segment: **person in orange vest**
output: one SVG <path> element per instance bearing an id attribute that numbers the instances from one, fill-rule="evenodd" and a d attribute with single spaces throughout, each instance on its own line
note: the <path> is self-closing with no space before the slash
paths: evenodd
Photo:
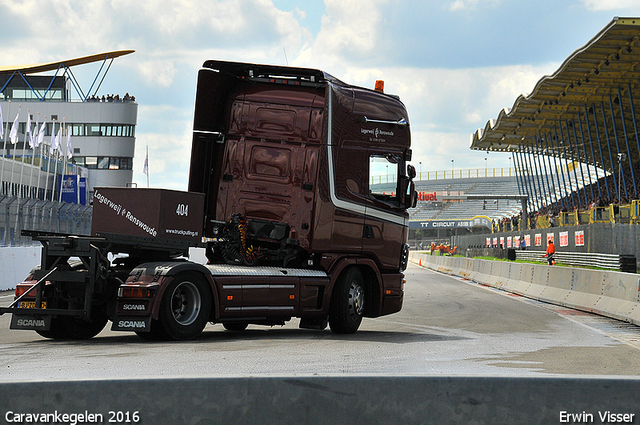
<path id="1" fill-rule="evenodd" d="M 434 242 L 432 242 L 430 247 L 430 251 L 431 251 L 430 255 L 433 255 L 433 253 L 435 250 L 436 246 Z"/>
<path id="2" fill-rule="evenodd" d="M 547 260 L 549 265 L 554 265 L 555 263 L 553 256 L 555 253 L 555 246 L 552 240 L 549 240 L 548 243 L 546 251 Z"/>

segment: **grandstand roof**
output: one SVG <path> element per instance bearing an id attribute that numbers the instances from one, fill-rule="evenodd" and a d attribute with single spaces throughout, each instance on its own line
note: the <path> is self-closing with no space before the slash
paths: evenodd
<path id="1" fill-rule="evenodd" d="M 531 94 L 518 96 L 511 109 L 503 109 L 496 120 L 490 120 L 483 129 L 479 129 L 473 134 L 470 149 L 493 151 L 517 151 L 520 145 L 531 143 L 540 135 L 552 134 L 559 121 L 574 120 L 577 128 L 579 119 L 581 125 L 586 125 L 585 117 L 590 107 L 604 105 L 609 111 L 611 98 L 617 120 L 621 112 L 618 106 L 622 102 L 628 133 L 634 130 L 634 123 L 630 111 L 633 111 L 633 93 L 637 97 L 640 83 L 640 18 L 622 18 L 616 17 L 584 46 L 573 52 L 553 75 L 541 78 L 535 86 Z"/>
<path id="2" fill-rule="evenodd" d="M 106 60 L 115 58 L 129 54 L 134 52 L 134 50 L 121 50 L 117 51 L 114 51 L 90 55 L 81 57 L 58 61 L 38 64 L 8 66 L 0 67 L 0 74 L 12 73 L 17 71 L 23 74 L 30 74 L 51 71 L 55 71 L 62 66 L 68 67 Z"/>

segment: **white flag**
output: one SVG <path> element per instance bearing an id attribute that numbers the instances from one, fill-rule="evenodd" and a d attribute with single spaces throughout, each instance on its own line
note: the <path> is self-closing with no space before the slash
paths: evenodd
<path id="1" fill-rule="evenodd" d="M 35 149 L 37 146 L 36 141 L 37 143 L 38 131 L 38 123 L 36 120 L 36 123 L 34 127 L 32 132 L 30 132 L 29 144 L 32 149 Z"/>
<path id="2" fill-rule="evenodd" d="M 10 142 L 15 145 L 18 141 L 18 121 L 19 113 L 18 113 L 13 123 L 13 125 L 9 135 L 10 139 Z"/>
<path id="3" fill-rule="evenodd" d="M 54 121 L 52 126 L 51 139 L 50 154 L 53 155 L 55 151 L 58 147 L 58 140 L 55 134 L 55 121 Z"/>
<path id="4" fill-rule="evenodd" d="M 25 136 L 25 142 L 26 142 L 28 138 L 29 145 L 32 149 L 33 147 L 33 135 L 31 129 L 31 120 L 29 112 L 28 111 L 27 116 L 28 116 L 26 125 Z"/>
<path id="5" fill-rule="evenodd" d="M 3 118 L 1 104 L 0 107 L 0 138 L 3 138 L 4 136 L 4 129 Z"/>
<path id="6" fill-rule="evenodd" d="M 143 169 L 143 173 L 148 176 L 149 171 L 148 168 L 148 154 L 147 152 L 145 159 Z"/>
<path id="7" fill-rule="evenodd" d="M 67 146 L 68 158 L 71 158 L 73 155 L 72 151 L 71 138 L 71 128 L 72 127 L 68 126 L 67 131 Z"/>
<path id="8" fill-rule="evenodd" d="M 43 122 L 38 132 L 37 138 L 36 138 L 35 142 L 35 146 L 37 147 L 44 141 L 46 125 L 46 121 L 44 122 Z"/>
<path id="9" fill-rule="evenodd" d="M 56 146 L 59 153 L 61 155 L 63 154 L 61 146 L 61 140 L 63 127 L 62 124 L 61 124 L 56 135 Z"/>

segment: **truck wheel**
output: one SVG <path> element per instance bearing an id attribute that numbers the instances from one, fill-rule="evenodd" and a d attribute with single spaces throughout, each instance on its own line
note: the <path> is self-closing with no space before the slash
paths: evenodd
<path id="1" fill-rule="evenodd" d="M 358 329 L 362 320 L 364 311 L 364 282 L 361 272 L 355 267 L 351 267 L 346 272 L 339 280 L 333 290 L 330 307 L 329 322 L 330 327 L 333 332 L 339 334 L 346 334 L 355 333 Z"/>
<path id="2" fill-rule="evenodd" d="M 66 316 L 60 316 L 52 318 L 50 330 L 46 331 L 35 331 L 40 335 L 46 338 L 65 340 L 84 340 L 92 338 L 101 332 L 104 328 L 108 320 L 107 316 L 103 309 L 98 307 L 92 307 L 91 314 L 91 321 L 89 322 L 78 317 Z"/>
<path id="3" fill-rule="evenodd" d="M 169 339 L 178 340 L 192 339 L 199 335 L 207 323 L 211 306 L 211 293 L 205 281 L 195 273 L 181 273 L 176 276 L 166 289 L 160 305 L 159 318 L 159 323 Z"/>
<path id="4" fill-rule="evenodd" d="M 248 323 L 244 322 L 226 322 L 228 323 L 223 323 L 223 327 L 227 330 L 236 332 L 240 332 L 245 330 L 248 326 Z"/>

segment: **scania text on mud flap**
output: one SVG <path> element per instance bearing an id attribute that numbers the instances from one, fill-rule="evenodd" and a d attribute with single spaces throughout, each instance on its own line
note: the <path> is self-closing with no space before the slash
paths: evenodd
<path id="1" fill-rule="evenodd" d="M 302 328 L 323 329 L 328 325 L 336 333 L 356 333 L 363 318 L 395 313 L 403 307 L 404 273 L 408 259 L 408 208 L 416 206 L 415 169 L 407 163 L 411 158 L 409 120 L 406 109 L 398 97 L 345 83 L 320 70 L 218 61 L 206 61 L 199 72 L 196 94 L 188 192 L 131 188 L 95 188 L 91 236 L 26 232 L 43 245 L 42 262 L 18 287 L 14 304 L 0 312 L 13 314 L 11 329 L 31 329 L 48 338 L 84 339 L 94 337 L 111 319 L 113 331 L 132 331 L 147 339 L 189 339 L 199 336 L 207 322 L 220 323 L 228 330 L 241 331 L 251 324 L 278 326 L 297 316 Z M 206 249 L 207 265 L 199 264 L 186 259 L 192 246 Z M 386 185 L 376 184 L 375 178 L 383 174 L 390 176 Z"/>

